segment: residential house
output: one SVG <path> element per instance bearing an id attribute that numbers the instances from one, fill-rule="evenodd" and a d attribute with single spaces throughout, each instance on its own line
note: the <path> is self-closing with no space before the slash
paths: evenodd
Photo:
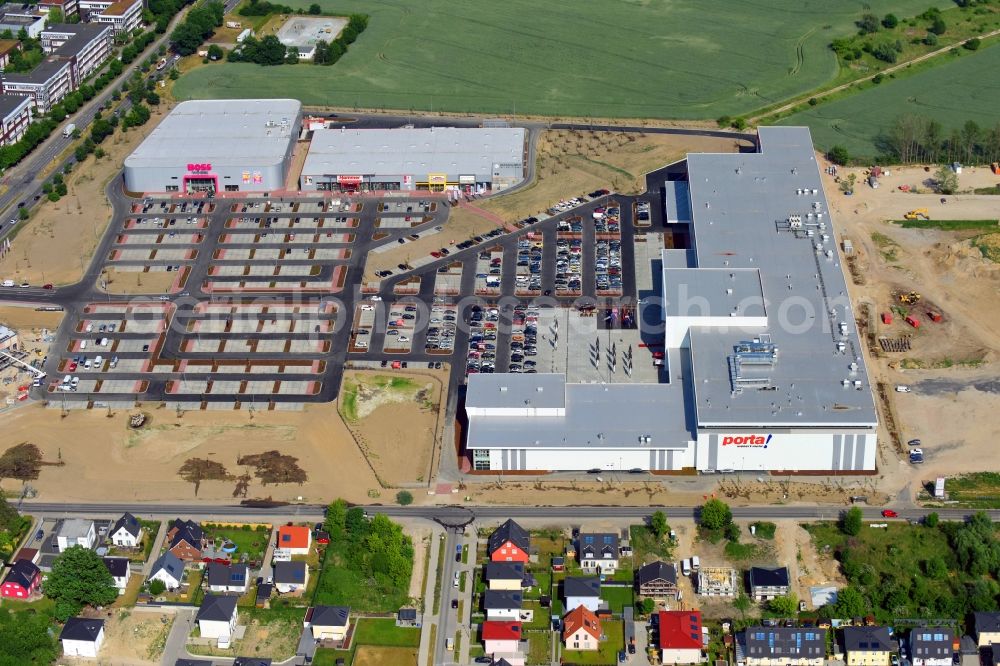
<path id="1" fill-rule="evenodd" d="M 661 663 L 666 664 L 697 664 L 702 662 L 703 637 L 701 613 L 697 611 L 660 611 L 658 615 L 658 646 L 661 652 Z"/>
<path id="2" fill-rule="evenodd" d="M 21 51 L 21 43 L 16 39 L 0 39 L 0 70 L 4 69 L 9 65 L 12 52 Z"/>
<path id="3" fill-rule="evenodd" d="M 34 563 L 27 559 L 18 559 L 12 566 L 0 586 L 0 598 L 26 599 L 36 590 L 41 580 L 41 571 Z"/>
<path id="4" fill-rule="evenodd" d="M 520 621 L 492 621 L 488 620 L 482 623 L 482 639 L 486 655 L 508 655 L 517 653 L 522 635 L 522 626 Z"/>
<path id="5" fill-rule="evenodd" d="M 60 635 L 64 656 L 71 657 L 83 657 L 96 658 L 104 639 L 104 620 L 98 619 L 80 618 L 69 618 L 65 624 Z"/>
<path id="6" fill-rule="evenodd" d="M 518 562 L 525 563 L 529 561 L 530 536 L 528 531 L 509 518 L 497 528 L 489 537 L 487 551 L 492 562 Z"/>
<path id="7" fill-rule="evenodd" d="M 991 659 L 990 662 L 991 666 L 996 666 L 1000 665 L 1000 643 L 994 643 L 990 645 L 990 655 Z M 978 654 L 976 654 L 977 659 L 975 663 L 982 663 L 978 658 Z"/>
<path id="8" fill-rule="evenodd" d="M 565 600 L 565 608 L 573 609 L 579 606 L 584 606 L 589 610 L 596 613 L 601 604 L 600 593 L 600 580 L 596 577 L 567 577 L 563 583 L 563 589 Z"/>
<path id="9" fill-rule="evenodd" d="M 697 593 L 701 595 L 735 597 L 739 588 L 739 576 L 736 569 L 725 567 L 706 567 L 702 566 L 699 570 L 697 576 L 698 584 Z"/>
<path id="10" fill-rule="evenodd" d="M 350 608 L 346 606 L 317 606 L 308 608 L 304 621 L 304 627 L 309 628 L 314 640 L 318 641 L 325 640 L 340 641 L 344 640 L 350 627 Z"/>
<path id="11" fill-rule="evenodd" d="M 843 644 L 846 655 L 847 666 L 889 666 L 891 656 L 897 649 L 897 644 L 891 637 L 887 627 L 846 627 L 843 631 Z"/>
<path id="12" fill-rule="evenodd" d="M 787 595 L 790 589 L 789 574 L 787 567 L 752 567 L 749 572 L 749 584 L 752 598 L 759 602 L 768 601 L 780 596 Z"/>
<path id="13" fill-rule="evenodd" d="M 143 529 L 141 524 L 137 518 L 130 513 L 126 512 L 123 516 L 116 521 L 109 532 L 109 537 L 111 541 L 115 546 L 125 548 L 137 548 L 141 542 L 143 533 Z"/>
<path id="14" fill-rule="evenodd" d="M 59 530 L 56 538 L 58 550 L 62 552 L 73 546 L 81 546 L 88 549 L 93 548 L 96 538 L 96 531 L 94 522 L 90 520 L 80 519 L 69 519 L 64 521 Z"/>
<path id="15" fill-rule="evenodd" d="M 980 648 L 989 646 L 993 644 L 1000 644 L 1000 612 L 974 612 L 975 633 L 977 644 Z"/>
<path id="16" fill-rule="evenodd" d="M 958 640 L 952 629 L 944 627 L 918 627 L 911 630 L 909 640 L 911 661 L 913 666 L 951 666 L 958 647 Z"/>
<path id="17" fill-rule="evenodd" d="M 602 634 L 601 623 L 595 612 L 580 604 L 564 616 L 562 638 L 566 650 L 582 650 L 589 651 L 598 650 Z"/>
<path id="18" fill-rule="evenodd" d="M 246 564 L 235 564 L 227 565 L 213 562 L 206 565 L 206 577 L 209 590 L 215 593 L 232 593 L 243 594 L 247 591 L 249 582 L 249 572 Z"/>
<path id="19" fill-rule="evenodd" d="M 203 529 L 198 524 L 190 520 L 185 521 L 178 518 L 171 523 L 166 536 L 168 545 L 168 550 L 179 559 L 186 562 L 200 560 L 205 546 Z"/>
<path id="20" fill-rule="evenodd" d="M 488 562 L 485 567 L 484 572 L 484 576 L 488 584 L 489 589 L 494 590 L 522 590 L 524 579 L 524 564 L 520 562 L 505 562 Z"/>
<path id="21" fill-rule="evenodd" d="M 184 563 L 177 557 L 173 553 L 168 551 L 154 562 L 148 578 L 149 583 L 155 580 L 163 582 L 167 590 L 175 590 L 179 588 L 183 579 Z"/>
<path id="22" fill-rule="evenodd" d="M 483 605 L 487 620 L 518 620 L 522 606 L 523 596 L 520 591 L 500 590 L 486 590 L 483 595 Z"/>
<path id="23" fill-rule="evenodd" d="M 602 573 L 613 574 L 618 567 L 619 549 L 619 538 L 617 534 L 611 533 L 580 533 L 578 537 L 578 554 L 579 562 L 584 571 L 590 573 Z"/>
<path id="24" fill-rule="evenodd" d="M 400 608 L 397 613 L 396 620 L 396 626 L 401 627 L 419 627 L 422 625 L 420 616 L 416 609 L 412 608 Z"/>
<path id="25" fill-rule="evenodd" d="M 308 583 L 309 572 L 306 562 L 302 561 L 275 562 L 273 573 L 273 581 L 279 594 L 284 594 L 300 592 L 304 592 Z"/>
<path id="26" fill-rule="evenodd" d="M 119 590 L 119 596 L 125 593 L 131 574 L 130 564 L 128 558 L 122 557 L 103 557 L 102 560 L 114 580 L 115 587 Z"/>
<path id="27" fill-rule="evenodd" d="M 196 617 L 202 638 L 217 639 L 227 644 L 235 629 L 238 617 L 237 606 L 238 597 L 212 594 L 206 594 L 203 600 Z"/>
<path id="28" fill-rule="evenodd" d="M 752 626 L 737 636 L 737 661 L 740 666 L 822 666 L 826 658 L 826 630 L 817 628 L 779 627 Z"/>
<path id="29" fill-rule="evenodd" d="M 279 527 L 276 548 L 286 552 L 289 555 L 308 555 L 311 546 L 312 536 L 309 528 L 304 526 L 286 525 Z"/>
<path id="30" fill-rule="evenodd" d="M 636 584 L 639 595 L 647 597 L 662 599 L 671 598 L 676 599 L 679 592 L 677 584 L 677 573 L 676 568 L 673 564 L 660 561 L 656 561 L 640 567 L 636 573 Z"/>

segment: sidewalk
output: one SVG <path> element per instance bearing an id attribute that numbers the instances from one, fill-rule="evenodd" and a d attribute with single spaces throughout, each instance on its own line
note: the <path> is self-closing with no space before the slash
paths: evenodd
<path id="1" fill-rule="evenodd" d="M 431 532 L 430 551 L 428 555 L 427 578 L 425 582 L 422 614 L 423 618 L 418 656 L 418 666 L 433 666 L 428 663 L 428 651 L 434 647 L 430 645 L 430 630 L 432 623 L 436 625 L 438 619 L 433 613 L 433 606 L 437 581 L 438 557 L 443 530 L 436 526 Z"/>
<path id="2" fill-rule="evenodd" d="M 143 564 L 142 569 L 142 574 L 144 579 L 148 577 L 161 549 L 166 537 L 168 525 L 169 521 L 163 520 L 161 523 L 149 556 Z"/>

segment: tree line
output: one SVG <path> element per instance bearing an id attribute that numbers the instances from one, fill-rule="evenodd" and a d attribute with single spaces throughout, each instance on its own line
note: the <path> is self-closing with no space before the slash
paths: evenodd
<path id="1" fill-rule="evenodd" d="M 918 164 L 959 162 L 965 164 L 989 164 L 1000 160 L 1000 121 L 991 127 L 983 127 L 971 119 L 947 132 L 939 121 L 917 114 L 906 114 L 897 117 L 888 128 L 880 132 L 875 138 L 875 144 L 879 152 L 876 156 L 852 155 L 846 147 L 839 145 L 832 146 L 826 156 L 835 163 L 842 165 L 875 163 L 884 164 Z"/>
<path id="2" fill-rule="evenodd" d="M 359 572 L 374 583 L 376 588 L 385 593 L 391 593 L 408 588 L 412 572 L 414 551 L 411 539 L 402 532 L 401 526 L 382 514 L 377 514 L 369 519 L 365 518 L 363 509 L 356 507 L 349 508 L 345 500 L 335 500 L 328 508 L 324 527 L 331 537 L 331 549 L 339 554 L 343 559 L 339 564 Z"/>
<path id="3" fill-rule="evenodd" d="M 171 42 L 178 54 L 185 56 L 194 54 L 205 40 L 213 35 L 216 28 L 222 26 L 225 9 L 221 3 L 213 1 L 206 3 L 191 10 L 180 25 L 175 28 L 170 37 Z"/>

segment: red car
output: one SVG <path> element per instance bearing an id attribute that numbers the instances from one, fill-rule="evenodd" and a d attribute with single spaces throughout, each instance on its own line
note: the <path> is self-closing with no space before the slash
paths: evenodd
<path id="1" fill-rule="evenodd" d="M 898 518 L 898 513 L 894 510 L 886 509 L 881 512 L 882 518 Z"/>
<path id="2" fill-rule="evenodd" d="M 439 258 L 442 256 L 440 252 L 436 251 L 429 252 L 432 257 Z"/>
<path id="3" fill-rule="evenodd" d="M 68 372 L 73 372 L 78 369 L 78 364 L 75 362 L 70 362 L 70 363 L 67 369 Z"/>
<path id="4" fill-rule="evenodd" d="M 43 285 L 43 289 L 45 289 L 49 290 L 54 288 L 54 286 L 52 283 L 48 283 Z"/>

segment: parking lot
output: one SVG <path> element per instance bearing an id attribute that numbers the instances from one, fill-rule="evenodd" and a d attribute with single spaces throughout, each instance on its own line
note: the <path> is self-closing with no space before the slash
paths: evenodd
<path id="1" fill-rule="evenodd" d="M 289 403 L 333 399 L 344 363 L 452 363 L 456 382 L 467 372 L 574 372 L 587 381 L 607 381 L 616 372 L 625 378 L 626 351 L 637 354 L 643 342 L 620 336 L 594 355 L 615 353 L 615 363 L 591 362 L 586 354 L 568 354 L 570 345 L 599 346 L 597 330 L 609 330 L 594 307 L 597 298 L 635 300 L 636 275 L 631 227 L 633 201 L 594 193 L 595 197 L 557 204 L 548 217 L 520 219 L 512 232 L 499 228 L 452 244 L 382 275 L 376 283 L 362 280 L 368 255 L 442 229 L 450 206 L 438 198 L 304 198 L 293 201 L 249 200 L 219 202 L 147 200 L 132 206 L 111 228 L 98 258 L 98 270 L 114 265 L 139 272 L 179 272 L 164 294 L 104 299 L 91 297 L 70 307 L 49 359 L 47 392 L 65 404 L 132 404 L 135 400 L 168 399 L 195 408 L 216 403 Z"/>

